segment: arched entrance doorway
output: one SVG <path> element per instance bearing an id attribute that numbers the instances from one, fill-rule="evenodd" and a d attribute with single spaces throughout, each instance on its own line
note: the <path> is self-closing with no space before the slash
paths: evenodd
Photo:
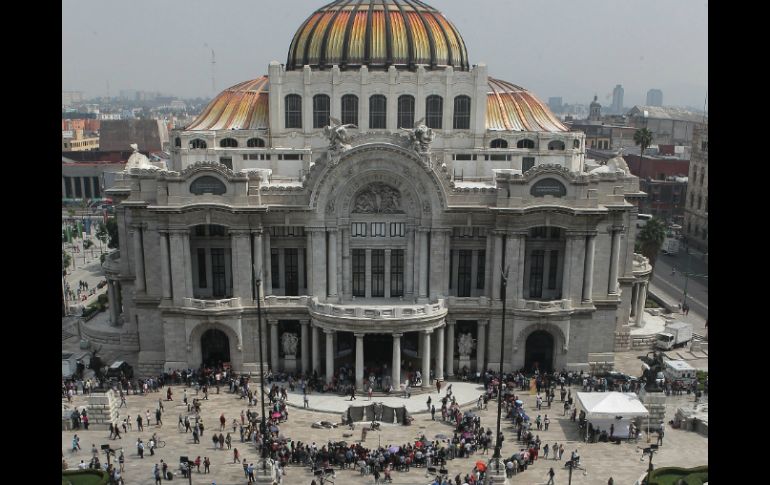
<path id="1" fill-rule="evenodd" d="M 553 360 L 554 338 L 549 332 L 543 330 L 539 330 L 530 334 L 526 340 L 525 349 L 525 369 L 531 372 L 537 369 L 541 372 L 552 372 Z"/>
<path id="2" fill-rule="evenodd" d="M 216 329 L 208 329 L 201 337 L 201 342 L 202 364 L 205 366 L 214 366 L 226 362 L 230 362 L 230 346 L 228 337 L 223 331 Z"/>

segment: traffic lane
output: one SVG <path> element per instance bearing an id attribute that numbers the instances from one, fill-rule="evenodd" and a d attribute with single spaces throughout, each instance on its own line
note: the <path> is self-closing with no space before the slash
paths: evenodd
<path id="1" fill-rule="evenodd" d="M 659 254 L 656 263 L 656 267 L 660 265 L 668 267 L 667 272 L 670 272 L 673 267 L 678 273 L 690 273 L 698 276 L 692 276 L 692 279 L 696 279 L 703 282 L 707 285 L 707 279 L 700 275 L 708 276 L 708 268 L 705 263 L 698 257 L 694 255 L 689 256 L 681 250 L 677 255 L 673 255 Z"/>
<path id="2" fill-rule="evenodd" d="M 687 301 L 691 310 L 705 318 L 708 311 L 708 295 L 703 286 L 691 281 L 688 284 L 688 290 Z M 673 276 L 674 281 L 663 277 L 656 272 L 653 276 L 653 283 L 681 303 L 683 296 L 683 282 L 684 278 L 677 275 Z M 682 281 L 676 281 L 677 277 Z"/>

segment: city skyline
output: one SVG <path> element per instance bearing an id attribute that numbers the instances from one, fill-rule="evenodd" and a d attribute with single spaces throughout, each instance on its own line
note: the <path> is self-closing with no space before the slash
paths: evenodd
<path id="1" fill-rule="evenodd" d="M 580 4 L 519 0 L 514 4 L 501 0 L 481 0 L 472 4 L 451 0 L 434 0 L 429 2 L 452 22 L 464 38 L 471 64 L 486 63 L 490 68 L 490 76 L 518 84 L 533 92 L 539 98 L 562 97 L 565 103 L 590 103 L 595 93 L 603 107 L 610 107 L 615 84 L 623 85 L 625 107 L 645 103 L 648 89 L 661 88 L 667 105 L 702 107 L 707 96 L 708 49 L 707 42 L 707 2 L 689 0 L 672 4 L 659 0 L 616 3 L 608 0 L 589 0 Z M 62 14 L 62 91 L 83 91 L 85 98 L 105 96 L 117 97 L 121 90 L 157 91 L 184 98 L 210 97 L 234 84 L 266 74 L 269 61 L 284 62 L 293 34 L 310 14 L 328 2 L 264 0 L 258 4 L 241 0 L 231 0 L 211 4 L 197 0 L 186 2 L 171 0 L 157 4 L 143 0 L 127 4 L 108 2 L 64 0 Z M 274 20 L 267 25 L 259 25 L 259 11 L 268 11 Z M 479 17 L 480 8 L 512 14 Z M 216 57 L 213 91 L 211 62 L 212 48 Z M 252 27 L 256 17 L 259 31 Z"/>

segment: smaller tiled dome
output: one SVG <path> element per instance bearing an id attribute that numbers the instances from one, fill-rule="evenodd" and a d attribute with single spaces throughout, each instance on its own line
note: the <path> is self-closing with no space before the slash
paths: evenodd
<path id="1" fill-rule="evenodd" d="M 489 89 L 487 101 L 486 129 L 496 131 L 521 131 L 544 132 L 564 132 L 569 131 L 550 110 L 549 108 L 530 92 L 521 87 L 505 81 L 488 78 Z"/>
<path id="2" fill-rule="evenodd" d="M 268 102 L 269 90 L 268 76 L 262 76 L 256 79 L 240 83 L 225 90 L 215 97 L 203 111 L 186 129 L 191 130 L 219 130 L 240 129 L 249 130 L 265 128 L 269 128 L 269 106 Z"/>

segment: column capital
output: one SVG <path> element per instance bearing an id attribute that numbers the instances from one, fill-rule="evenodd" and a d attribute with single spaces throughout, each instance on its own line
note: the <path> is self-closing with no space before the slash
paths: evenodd
<path id="1" fill-rule="evenodd" d="M 403 333 L 394 333 L 391 335 L 395 338 L 399 338 L 403 336 Z"/>
<path id="2" fill-rule="evenodd" d="M 266 319 L 267 324 L 272 325 L 276 325 L 278 324 L 278 320 L 276 319 Z"/>
<path id="3" fill-rule="evenodd" d="M 477 320 L 477 325 L 480 326 L 485 326 L 490 322 L 487 320 Z"/>
<path id="4" fill-rule="evenodd" d="M 299 320 L 300 325 L 301 325 L 305 326 L 310 324 L 310 320 Z"/>
<path id="5" fill-rule="evenodd" d="M 266 229 L 261 226 L 255 228 L 251 228 L 248 230 L 252 233 L 250 234 L 262 235 L 263 232 L 267 232 Z"/>
<path id="6" fill-rule="evenodd" d="M 584 238 L 588 236 L 595 236 L 597 231 L 574 230 L 566 230 L 564 235 L 568 238 Z"/>
<path id="7" fill-rule="evenodd" d="M 245 237 L 250 235 L 252 230 L 248 229 L 231 229 L 227 232 L 232 236 L 237 237 Z"/>
<path id="8" fill-rule="evenodd" d="M 323 227 L 305 227 L 305 232 L 310 234 L 321 233 L 325 233 L 327 228 Z"/>
<path id="9" fill-rule="evenodd" d="M 339 227 L 335 225 L 336 226 L 330 226 L 326 227 L 326 232 L 332 233 L 333 232 L 338 232 L 339 228 Z"/>
<path id="10" fill-rule="evenodd" d="M 456 325 L 456 320 L 452 319 L 447 319 L 446 318 L 445 323 L 447 326 L 452 325 L 452 326 Z"/>
<path id="11" fill-rule="evenodd" d="M 505 232 L 506 235 L 510 237 L 520 238 L 524 238 L 525 237 L 529 234 L 529 230 L 525 229 L 513 229 Z"/>
<path id="12" fill-rule="evenodd" d="M 427 329 L 422 332 L 427 335 L 428 335 L 433 333 L 434 329 Z"/>
<path id="13" fill-rule="evenodd" d="M 323 331 L 325 334 L 330 335 L 334 334 L 335 332 L 334 330 L 330 329 L 325 329 L 324 327 Z"/>
<path id="14" fill-rule="evenodd" d="M 362 338 L 367 334 L 363 333 L 354 333 L 354 336 L 357 338 Z"/>
<path id="15" fill-rule="evenodd" d="M 612 225 L 608 227 L 608 231 L 609 233 L 620 232 L 624 232 L 626 228 L 624 225 L 620 224 L 621 225 Z"/>
<path id="16" fill-rule="evenodd" d="M 190 231 L 189 228 L 169 228 L 164 232 L 166 232 L 170 235 L 174 235 L 179 236 L 189 235 Z"/>

